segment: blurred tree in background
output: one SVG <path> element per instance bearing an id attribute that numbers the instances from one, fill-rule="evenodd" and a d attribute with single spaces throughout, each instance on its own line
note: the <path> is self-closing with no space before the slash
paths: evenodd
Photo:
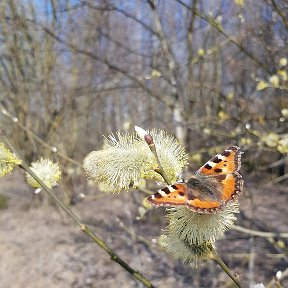
<path id="1" fill-rule="evenodd" d="M 261 157 L 260 165 L 266 165 L 284 156 L 288 151 L 287 121 L 288 116 L 287 77 L 287 49 L 288 30 L 286 1 L 263 0 L 259 1 L 176 1 L 63 1 L 59 0 L 33 1 L 3 0 L 1 4 L 1 50 L 0 67 L 1 103 L 28 128 L 50 144 L 57 143 L 57 147 L 71 157 L 80 160 L 86 152 L 103 142 L 102 135 L 109 131 L 126 130 L 135 124 L 148 128 L 154 127 L 163 128 L 176 135 L 194 155 L 208 148 L 238 143 L 247 151 L 249 147 L 249 161 L 251 165 Z M 32 140 L 22 132 L 11 127 L 10 131 L 18 141 L 28 157 L 32 157 L 38 151 Z"/>
<path id="2" fill-rule="evenodd" d="M 182 142 L 190 156 L 191 166 L 196 169 L 213 154 L 231 145 L 239 145 L 243 152 L 243 173 L 249 196 L 251 186 L 256 184 L 259 194 L 266 191 L 266 201 L 261 198 L 257 205 L 253 202 L 258 196 L 251 200 L 251 211 L 241 214 L 241 220 L 251 228 L 276 232 L 282 231 L 281 222 L 284 212 L 280 209 L 276 216 L 266 207 L 274 200 L 283 205 L 285 193 L 274 190 L 275 199 L 270 195 L 272 189 L 262 184 L 286 183 L 288 175 L 288 5 L 286 0 L 218 0 L 61 0 L 2 0 L 0 4 L 0 123 L 14 143 L 18 145 L 26 160 L 30 162 L 45 156 L 53 160 L 57 157 L 53 146 L 79 164 L 87 153 L 101 148 L 104 140 L 103 136 L 116 131 L 132 131 L 135 124 L 145 129 L 160 128 L 175 136 Z M 78 183 L 69 171 L 68 157 L 57 159 L 64 168 L 61 189 Z M 237 248 L 249 247 L 249 270 L 253 270 L 254 237 L 249 234 L 249 239 Z M 257 216 L 255 207 L 265 215 L 274 216 L 280 224 L 276 227 Z M 269 279 L 287 263 L 287 259 L 272 267 Z M 277 248 L 273 237 L 273 247 L 287 256 L 287 244 Z M 270 233 L 261 248 L 272 241 Z M 250 283 L 254 283 L 251 274 L 247 273 Z M 69 203 L 73 203 L 73 195 L 68 195 Z M 7 207 L 6 198 L 2 202 L 2 207 Z M 238 266 L 243 265 L 242 260 L 236 260 Z M 12 114 L 9 118 L 2 107 Z M 134 200 L 145 210 L 139 200 Z M 39 144 L 42 138 L 45 148 Z"/>

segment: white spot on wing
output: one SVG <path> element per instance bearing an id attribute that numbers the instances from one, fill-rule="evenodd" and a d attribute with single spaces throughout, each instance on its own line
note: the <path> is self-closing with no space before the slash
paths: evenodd
<path id="1" fill-rule="evenodd" d="M 158 190 L 158 193 L 163 197 L 167 197 L 167 194 L 162 190 Z"/>
<path id="2" fill-rule="evenodd" d="M 218 164 L 211 161 L 208 161 L 207 164 L 213 168 L 213 167 L 217 165 Z"/>
<path id="3" fill-rule="evenodd" d="M 226 158 L 226 157 L 220 154 L 218 154 L 214 157 L 216 157 L 221 160 L 227 159 Z"/>
<path id="4" fill-rule="evenodd" d="M 170 192 L 172 192 L 177 191 L 171 186 L 167 186 Z"/>

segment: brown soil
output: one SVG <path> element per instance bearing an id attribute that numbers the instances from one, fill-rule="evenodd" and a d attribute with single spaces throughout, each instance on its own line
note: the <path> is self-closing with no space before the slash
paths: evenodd
<path id="1" fill-rule="evenodd" d="M 118 287 L 143 287 L 130 274 L 117 264 L 110 260 L 109 256 L 78 229 L 69 217 L 48 201 L 39 201 L 38 197 L 33 196 L 33 191 L 24 183 L 22 175 L 15 173 L 0 179 L 0 194 L 9 196 L 8 209 L 0 209 L 0 288 L 16 288 L 21 287 L 38 288 L 95 287 L 99 288 Z M 151 209 L 142 220 L 135 220 L 144 195 L 140 192 L 124 193 L 113 195 L 97 192 L 95 188 L 87 188 L 78 185 L 76 191 L 88 193 L 87 197 L 72 207 L 85 224 L 89 224 L 97 234 L 101 236 L 113 250 L 135 269 L 140 271 L 157 287 L 173 288 L 204 287 L 228 287 L 231 282 L 226 274 L 213 262 L 200 263 L 198 268 L 190 268 L 172 259 L 150 241 L 158 237 L 165 226 L 164 209 Z M 233 271 L 239 274 L 244 287 L 248 287 L 251 282 L 262 282 L 267 284 L 279 270 L 283 271 L 288 268 L 287 248 L 277 248 L 266 239 L 257 237 L 252 238 L 245 234 L 231 230 L 217 244 L 218 252 Z M 246 185 L 246 195 L 240 197 L 241 213 L 238 217 L 238 225 L 262 231 L 288 232 L 287 210 L 288 200 L 288 190 L 283 187 L 250 187 Z M 119 219 L 124 225 L 120 225 Z"/>

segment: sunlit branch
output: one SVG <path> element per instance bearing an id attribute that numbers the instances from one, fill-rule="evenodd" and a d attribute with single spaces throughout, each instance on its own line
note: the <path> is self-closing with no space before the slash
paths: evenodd
<path id="1" fill-rule="evenodd" d="M 121 266 L 146 287 L 150 288 L 154 288 L 150 281 L 144 277 L 141 273 L 135 270 L 120 257 L 107 245 L 105 241 L 100 238 L 95 232 L 91 231 L 89 227 L 83 223 L 80 219 L 74 212 L 71 208 L 59 199 L 54 192 L 53 189 L 48 188 L 45 184 L 30 168 L 25 161 L 22 160 L 22 162 L 19 166 L 32 176 L 39 184 L 41 187 L 47 194 L 62 210 L 66 212 L 66 213 L 83 232 L 87 235 L 100 247 L 110 255 L 111 260 L 117 263 Z M 19 153 L 9 139 L 6 136 L 6 141 L 5 141 L 14 153 L 19 157 Z M 21 159 L 21 157 L 18 158 Z"/>
<path id="2" fill-rule="evenodd" d="M 210 25 L 227 38 L 236 46 L 254 62 L 260 67 L 268 73 L 272 75 L 273 74 L 270 68 L 268 67 L 258 59 L 241 44 L 236 41 L 233 37 L 226 32 L 223 28 L 214 18 L 206 16 L 201 13 L 196 9 L 193 10 L 193 8 L 188 5 L 184 2 L 180 0 L 176 0 L 176 1 L 187 9 L 191 10 L 199 17 L 204 20 Z"/>

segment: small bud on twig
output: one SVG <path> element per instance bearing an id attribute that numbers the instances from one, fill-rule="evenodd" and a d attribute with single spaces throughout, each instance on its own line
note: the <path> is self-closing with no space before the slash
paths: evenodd
<path id="1" fill-rule="evenodd" d="M 166 172 L 165 172 L 158 156 L 158 155 L 155 144 L 154 143 L 153 137 L 146 131 L 140 127 L 136 126 L 135 125 L 135 130 L 140 137 L 143 138 L 148 145 L 151 151 L 155 157 L 158 165 L 158 169 L 154 169 L 154 171 L 160 174 L 166 183 L 170 185 L 171 183 L 171 182 L 167 176 Z"/>
<path id="2" fill-rule="evenodd" d="M 144 139 L 149 146 L 154 145 L 154 143 L 153 139 L 151 135 L 148 134 L 144 136 Z"/>
<path id="3" fill-rule="evenodd" d="M 141 139 L 144 139 L 147 134 L 148 136 L 148 132 L 142 128 L 138 126 L 134 126 L 134 128 L 136 132 Z"/>

